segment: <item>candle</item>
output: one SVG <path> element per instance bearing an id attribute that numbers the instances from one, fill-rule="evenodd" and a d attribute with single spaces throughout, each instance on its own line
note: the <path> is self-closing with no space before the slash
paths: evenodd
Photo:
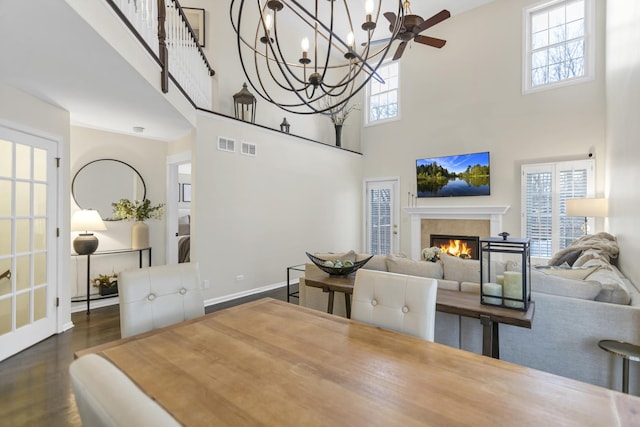
<path id="1" fill-rule="evenodd" d="M 498 285 L 503 285 L 504 283 L 504 276 L 502 275 L 496 275 L 496 283 L 500 284 Z"/>
<path id="2" fill-rule="evenodd" d="M 506 297 L 523 300 L 522 277 L 522 273 L 509 271 L 504 273 L 503 295 Z M 523 308 L 524 304 L 521 302 L 505 300 L 504 305 L 511 308 Z"/>
<path id="3" fill-rule="evenodd" d="M 501 297 L 503 293 L 503 286 L 496 283 L 489 282 L 483 284 L 483 295 L 490 295 L 495 296 L 501 298 L 495 298 L 491 297 L 483 296 L 483 302 L 488 304 L 497 305 L 502 305 L 503 301 Z"/>

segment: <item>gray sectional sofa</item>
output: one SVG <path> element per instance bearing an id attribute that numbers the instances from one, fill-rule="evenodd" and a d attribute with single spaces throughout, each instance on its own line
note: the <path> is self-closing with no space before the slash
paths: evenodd
<path id="1" fill-rule="evenodd" d="M 614 237 L 602 232 L 595 237 L 604 239 L 604 246 L 579 240 L 572 245 L 578 256 L 572 253 L 571 265 L 532 267 L 532 299 L 535 303 L 535 313 L 532 330 L 500 324 L 500 355 L 503 360 L 620 391 L 622 380 L 622 360 L 599 348 L 597 343 L 605 338 L 640 344 L 640 292 L 612 263 L 618 255 Z M 417 261 L 399 255 L 373 256 L 364 268 L 428 277 L 438 279 L 438 288 L 479 293 L 480 265 L 478 260 L 465 260 L 444 255 L 437 262 Z M 482 327 L 478 320 L 445 313 L 436 313 L 435 342 L 478 353 L 482 352 Z M 327 307 L 327 294 L 317 288 L 307 287 L 300 278 L 300 305 L 324 311 Z M 630 363 L 630 393 L 640 395 L 640 366 Z M 510 260 L 501 260 L 491 267 L 492 274 L 499 274 L 503 271 L 513 269 L 517 271 L 520 267 Z M 334 314 L 345 316 L 344 295 L 336 293 Z M 365 256 L 352 252 L 321 256 L 358 260 Z M 306 269 L 318 269 L 314 264 L 307 264 Z M 569 248 L 552 261 L 569 252 Z"/>

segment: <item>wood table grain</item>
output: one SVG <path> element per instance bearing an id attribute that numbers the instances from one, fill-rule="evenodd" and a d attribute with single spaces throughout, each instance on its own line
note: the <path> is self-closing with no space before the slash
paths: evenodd
<path id="1" fill-rule="evenodd" d="M 499 358 L 499 324 L 501 323 L 531 329 L 535 311 L 535 303 L 531 302 L 527 310 L 523 311 L 481 304 L 479 294 L 442 289 L 438 289 L 436 305 L 436 310 L 442 312 L 479 319 L 483 327 L 483 354 L 490 357 Z M 333 276 L 316 269 L 308 269 L 305 274 L 305 285 L 318 288 L 329 294 L 327 313 L 333 313 L 334 292 L 344 292 L 347 317 L 350 318 L 350 297 L 353 293 L 355 274 L 344 276 Z"/>
<path id="2" fill-rule="evenodd" d="M 468 352 L 339 317 L 270 299 L 262 299 L 166 328 L 107 344 L 81 353 L 95 352 L 111 361 L 180 422 L 187 426 L 497 426 L 597 426 L 640 425 L 640 398 Z"/>

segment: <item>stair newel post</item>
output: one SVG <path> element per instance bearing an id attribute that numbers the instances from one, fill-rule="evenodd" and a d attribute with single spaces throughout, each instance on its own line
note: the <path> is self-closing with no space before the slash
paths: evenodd
<path id="1" fill-rule="evenodd" d="M 158 0 L 158 30 L 159 52 L 159 58 L 162 66 L 161 77 L 161 87 L 163 93 L 168 93 L 169 89 L 168 52 L 166 44 L 166 33 L 165 29 L 166 15 L 166 8 L 164 0 Z"/>

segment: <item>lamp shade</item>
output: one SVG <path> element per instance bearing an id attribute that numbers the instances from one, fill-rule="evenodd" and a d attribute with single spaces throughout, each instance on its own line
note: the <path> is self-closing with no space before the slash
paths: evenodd
<path id="1" fill-rule="evenodd" d="M 567 216 L 597 217 L 608 217 L 608 200 L 604 198 L 584 198 L 582 199 L 568 199 L 566 202 L 566 206 Z"/>
<path id="2" fill-rule="evenodd" d="M 103 231 L 107 230 L 107 229 L 99 214 L 97 210 L 81 210 L 74 213 L 71 219 L 71 231 Z"/>
<path id="3" fill-rule="evenodd" d="M 71 231 L 82 231 L 74 240 L 73 243 L 74 250 L 81 255 L 89 255 L 96 251 L 99 243 L 97 237 L 93 235 L 90 231 L 103 231 L 107 229 L 97 210 L 81 210 L 74 213 L 71 219 Z"/>

